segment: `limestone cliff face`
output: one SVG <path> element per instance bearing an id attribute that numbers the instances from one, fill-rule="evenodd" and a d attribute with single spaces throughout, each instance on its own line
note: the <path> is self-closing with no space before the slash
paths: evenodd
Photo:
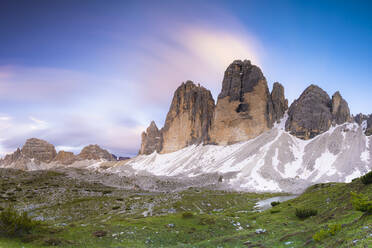
<path id="1" fill-rule="evenodd" d="M 141 147 L 139 153 L 140 154 L 145 154 L 147 155 L 152 153 L 155 151 L 159 153 L 161 151 L 162 147 L 163 139 L 162 132 L 159 130 L 154 121 L 152 121 L 150 125 L 147 129 L 146 132 L 143 132 L 141 137 L 142 139 Z"/>
<path id="2" fill-rule="evenodd" d="M 211 133 L 211 143 L 225 145 L 247 140 L 258 136 L 258 135 L 271 128 L 275 119 L 273 106 L 270 93 L 267 84 L 266 80 L 259 67 L 252 65 L 250 61 L 246 60 L 244 61 L 238 60 L 231 63 L 225 72 L 222 86 L 222 90 L 219 95 L 215 111 Z M 280 95 L 275 92 L 275 96 Z"/>
<path id="3" fill-rule="evenodd" d="M 289 117 L 286 123 L 286 130 L 299 138 L 307 140 L 312 138 L 326 131 L 328 131 L 332 123 L 341 124 L 350 120 L 350 113 L 348 105 L 338 92 L 335 93 L 331 100 L 328 94 L 318 86 L 314 85 L 310 85 L 301 95 L 300 98 L 294 101 L 289 109 L 288 113 Z"/>
<path id="4" fill-rule="evenodd" d="M 43 140 L 38 139 L 34 138 L 30 138 L 32 139 L 28 139 L 24 145 L 21 150 L 22 154 L 31 159 L 35 159 L 41 162 L 45 162 L 48 163 L 52 161 L 55 157 L 57 154 L 55 149 L 53 145 Z"/>
<path id="5" fill-rule="evenodd" d="M 176 151 L 189 145 L 209 142 L 210 138 L 209 131 L 211 127 L 212 120 L 215 106 L 213 98 L 210 91 L 190 81 L 185 82 L 175 91 L 171 106 L 166 118 L 165 124 L 161 131 L 162 135 L 162 146 L 161 153 L 166 153 Z"/>

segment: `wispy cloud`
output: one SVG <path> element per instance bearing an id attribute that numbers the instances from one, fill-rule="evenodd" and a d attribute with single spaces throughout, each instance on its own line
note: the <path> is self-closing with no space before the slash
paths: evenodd
<path id="1" fill-rule="evenodd" d="M 146 102 L 152 101 L 164 104 L 169 103 L 169 99 L 176 87 L 186 80 L 192 80 L 201 84 L 211 90 L 215 97 L 220 90 L 224 70 L 233 60 L 250 58 L 254 64 L 260 64 L 259 57 L 260 46 L 257 41 L 246 33 L 240 30 L 225 30 L 212 27 L 190 27 L 186 26 L 179 28 L 176 27 L 160 40 L 156 40 L 146 39 L 142 55 L 139 60 L 140 68 L 144 68 L 144 72 L 138 74 L 138 80 L 143 83 L 139 84 L 139 91 L 145 93 L 145 98 Z"/>

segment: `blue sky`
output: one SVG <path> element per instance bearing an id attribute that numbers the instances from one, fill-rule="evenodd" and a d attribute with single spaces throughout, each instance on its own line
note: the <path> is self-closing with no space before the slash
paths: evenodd
<path id="1" fill-rule="evenodd" d="M 235 59 L 248 59 L 260 66 L 271 88 L 273 82 L 278 81 L 284 85 L 287 97 L 291 103 L 311 82 L 319 85 L 331 95 L 338 90 L 348 102 L 352 113 L 371 113 L 372 99 L 371 67 L 372 49 L 372 1 L 366 1 L 195 1 L 102 1 L 86 0 L 77 1 L 61 0 L 1 0 L 0 8 L 0 155 L 7 153 L 22 145 L 28 137 L 37 137 L 45 139 L 62 149 L 78 152 L 85 144 L 98 144 L 116 154 L 123 155 L 133 155 L 137 153 L 140 143 L 140 134 L 152 120 L 162 127 L 174 91 L 182 82 L 190 79 L 210 89 L 215 99 L 220 91 L 224 69 Z"/>

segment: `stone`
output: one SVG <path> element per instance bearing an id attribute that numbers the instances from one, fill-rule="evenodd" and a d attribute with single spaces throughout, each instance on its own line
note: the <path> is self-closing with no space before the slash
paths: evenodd
<path id="1" fill-rule="evenodd" d="M 273 89 L 271 93 L 271 98 L 273 106 L 273 119 L 276 121 L 280 121 L 281 117 L 282 119 L 285 113 L 288 109 L 288 101 L 285 97 L 284 90 L 284 88 L 280 83 L 276 82 L 273 85 Z"/>
<path id="2" fill-rule="evenodd" d="M 159 154 L 162 148 L 163 139 L 162 132 L 159 130 L 154 121 L 152 121 L 150 125 L 145 132 L 142 133 L 141 138 L 142 139 L 141 146 L 139 153 L 139 154 L 143 154 L 147 155 L 152 153 L 155 151 Z"/>
<path id="3" fill-rule="evenodd" d="M 190 145 L 195 144 L 207 143 L 210 139 L 209 131 L 211 127 L 215 105 L 214 100 L 210 91 L 199 85 L 195 85 L 192 81 L 188 81 L 182 84 L 175 92 L 169 111 L 166 118 L 165 124 L 161 131 L 162 135 L 162 146 L 161 153 L 167 153 L 176 151 Z"/>
<path id="4" fill-rule="evenodd" d="M 97 145 L 87 145 L 89 146 L 84 147 L 78 156 L 77 156 L 79 160 L 98 160 L 103 159 L 109 161 L 114 161 L 114 157 L 106 150 L 101 148 Z"/>
<path id="5" fill-rule="evenodd" d="M 329 130 L 332 122 L 331 103 L 329 95 L 323 90 L 319 87 L 315 85 L 310 85 L 301 95 L 298 99 L 293 102 L 289 109 L 288 114 L 289 116 L 286 123 L 286 130 L 297 137 L 306 140 L 310 139 L 324 132 Z"/>
<path id="6" fill-rule="evenodd" d="M 38 161 L 48 163 L 52 161 L 56 156 L 57 154 L 54 146 L 51 144 L 43 140 L 34 138 L 30 138 L 32 139 L 28 139 L 24 145 L 21 150 L 22 154 L 31 159 L 34 159 Z"/>
<path id="7" fill-rule="evenodd" d="M 333 119 L 336 124 L 342 124 L 346 122 L 350 121 L 350 111 L 348 105 L 348 103 L 342 98 L 341 94 L 337 91 L 332 97 L 332 113 Z"/>
<path id="8" fill-rule="evenodd" d="M 247 140 L 256 137 L 265 131 L 269 130 L 273 124 L 273 106 L 270 93 L 267 84 L 267 82 L 260 68 L 254 65 L 248 60 L 236 60 L 226 68 L 223 81 L 221 93 L 219 94 L 217 104 L 215 110 L 211 134 L 211 144 L 225 145 Z"/>
<path id="9" fill-rule="evenodd" d="M 65 165 L 69 165 L 77 161 L 77 157 L 71 152 L 61 151 L 60 150 L 54 159 L 54 161 L 61 163 Z"/>

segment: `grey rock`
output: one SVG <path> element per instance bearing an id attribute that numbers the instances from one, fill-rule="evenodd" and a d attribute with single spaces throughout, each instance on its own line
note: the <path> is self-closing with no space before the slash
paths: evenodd
<path id="1" fill-rule="evenodd" d="M 326 131 L 330 128 L 332 121 L 331 105 L 331 101 L 329 95 L 323 90 L 319 87 L 315 85 L 310 85 L 301 95 L 298 99 L 293 102 L 289 109 L 288 113 L 289 117 L 286 123 L 286 130 L 290 132 L 293 135 L 305 140 L 310 139 Z"/>
<path id="2" fill-rule="evenodd" d="M 242 60 L 235 60 L 226 70 L 224 76 L 221 93 L 219 94 L 218 98 L 223 98 L 229 96 L 231 101 L 242 101 L 241 99 L 246 92 L 252 92 L 254 88 L 260 80 L 266 80 L 262 72 L 258 66 L 252 65 L 249 60 L 240 61 Z"/>
<path id="3" fill-rule="evenodd" d="M 360 113 L 354 117 L 354 121 L 360 125 L 362 125 L 364 121 L 366 122 L 365 129 L 365 133 L 367 136 L 371 136 L 372 134 L 372 114 L 368 115 L 365 115 Z"/>
<path id="4" fill-rule="evenodd" d="M 285 113 L 288 109 L 288 101 L 289 100 L 285 99 L 284 88 L 280 83 L 276 82 L 275 82 L 273 86 L 273 89 L 271 93 L 271 97 L 273 106 L 273 118 L 275 121 L 279 121 L 284 115 Z"/>
<path id="5" fill-rule="evenodd" d="M 154 121 L 152 121 L 150 125 L 147 129 L 146 132 L 143 132 L 141 137 L 142 139 L 141 147 L 139 153 L 140 154 L 145 154 L 147 155 L 152 153 L 155 151 L 159 153 L 161 151 L 163 139 L 161 131 L 159 130 Z"/>
<path id="6" fill-rule="evenodd" d="M 336 124 L 342 124 L 350 120 L 350 112 L 348 104 L 342 97 L 338 91 L 332 96 L 332 113 L 333 119 Z"/>

